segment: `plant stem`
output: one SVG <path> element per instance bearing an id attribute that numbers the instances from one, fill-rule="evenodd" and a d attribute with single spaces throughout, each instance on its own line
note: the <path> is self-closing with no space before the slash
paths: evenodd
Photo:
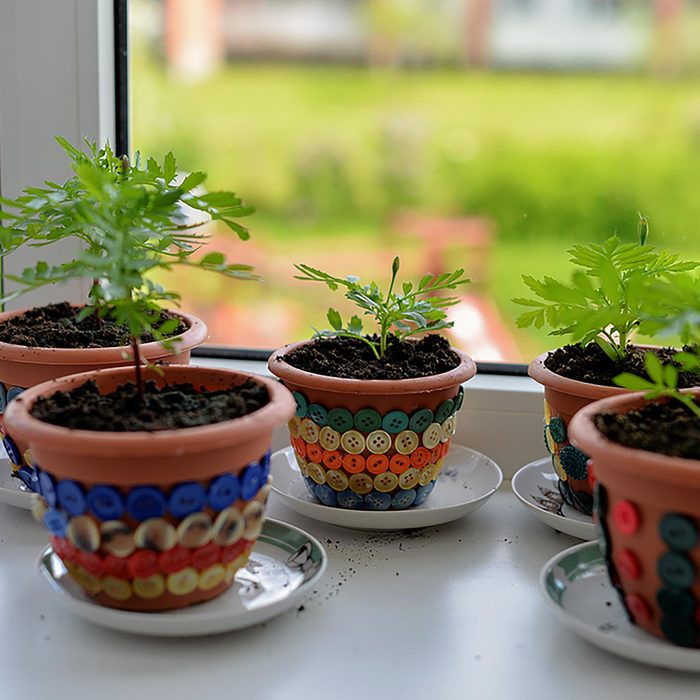
<path id="1" fill-rule="evenodd" d="M 142 403 L 145 403 L 145 394 L 142 370 L 142 365 L 139 342 L 138 338 L 132 334 L 130 338 L 132 348 L 135 371 L 137 390 Z"/>

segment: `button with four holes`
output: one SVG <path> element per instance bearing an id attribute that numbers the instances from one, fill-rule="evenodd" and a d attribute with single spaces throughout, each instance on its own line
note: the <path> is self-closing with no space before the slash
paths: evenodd
<path id="1" fill-rule="evenodd" d="M 368 474 L 363 473 L 359 474 L 355 474 L 349 478 L 348 483 L 349 487 L 352 491 L 361 495 L 365 495 L 372 491 L 373 485 L 373 480 Z M 377 478 L 382 478 L 383 474 L 379 476 L 375 477 L 375 483 Z"/>
<path id="2" fill-rule="evenodd" d="M 342 465 L 342 456 L 340 452 L 336 450 L 332 451 L 324 451 L 322 455 L 322 461 L 325 466 L 329 469 L 334 470 L 340 469 Z"/>
<path id="3" fill-rule="evenodd" d="M 415 501 L 417 495 L 415 490 L 410 489 L 408 490 L 399 490 L 393 495 L 392 502 L 392 506 L 394 509 L 401 510 L 410 507 Z"/>
<path id="4" fill-rule="evenodd" d="M 239 491 L 239 482 L 235 475 L 231 474 L 224 474 L 214 479 L 209 486 L 208 495 L 208 502 L 210 507 L 216 511 L 221 511 L 233 504 L 238 499 Z"/>
<path id="5" fill-rule="evenodd" d="M 434 422 L 424 432 L 422 436 L 422 442 L 425 447 L 429 449 L 435 448 L 440 443 L 442 435 L 442 429 L 440 423 Z"/>
<path id="6" fill-rule="evenodd" d="M 126 507 L 128 512 L 135 520 L 140 521 L 155 517 L 160 517 L 166 513 L 167 501 L 161 490 L 153 486 L 141 486 L 133 489 L 129 492 L 126 501 Z"/>
<path id="7" fill-rule="evenodd" d="M 682 554 L 675 552 L 665 552 L 659 559 L 657 565 L 657 569 L 659 576 L 664 583 L 671 587 L 684 588 L 689 588 L 693 583 L 695 579 L 695 572 L 694 567 L 690 560 Z"/>
<path id="8" fill-rule="evenodd" d="M 614 523 L 621 532 L 630 535 L 634 534 L 639 530 L 640 524 L 640 518 L 638 510 L 634 504 L 626 500 L 622 500 L 615 504 L 612 510 L 612 518 Z"/>
<path id="9" fill-rule="evenodd" d="M 77 482 L 70 480 L 61 480 L 56 487 L 56 494 L 58 502 L 63 509 L 73 516 L 78 516 L 83 514 L 87 507 L 87 501 L 83 489 Z"/>
<path id="10" fill-rule="evenodd" d="M 331 428 L 341 433 L 351 429 L 353 426 L 353 417 L 350 411 L 342 407 L 338 407 L 330 410 L 327 415 L 327 421 Z"/>
<path id="11" fill-rule="evenodd" d="M 366 460 L 366 470 L 373 474 L 379 474 L 389 470 L 390 460 L 383 454 L 371 454 Z"/>
<path id="12" fill-rule="evenodd" d="M 395 434 L 399 433 L 407 428 L 409 423 L 409 419 L 405 412 L 398 410 L 387 412 L 382 419 L 382 427 L 388 434 Z"/>
<path id="13" fill-rule="evenodd" d="M 685 516 L 674 514 L 668 514 L 659 522 L 659 533 L 663 541 L 672 549 L 679 551 L 686 552 L 692 550 L 696 545 L 698 541 L 698 530 L 693 520 Z"/>
<path id="14" fill-rule="evenodd" d="M 348 488 L 348 478 L 343 471 L 330 471 L 326 473 L 326 482 L 330 487 L 336 491 L 343 491 Z"/>
<path id="15" fill-rule="evenodd" d="M 391 471 L 374 476 L 374 488 L 378 491 L 384 493 L 392 491 L 399 485 L 399 477 Z"/>
<path id="16" fill-rule="evenodd" d="M 378 411 L 370 408 L 366 408 L 356 412 L 354 419 L 354 424 L 356 428 L 365 432 L 371 432 L 378 429 L 382 423 L 382 418 Z"/>
<path id="17" fill-rule="evenodd" d="M 349 473 L 353 474 L 362 472 L 365 468 L 365 459 L 362 455 L 348 454 L 343 458 L 343 468 Z"/>
<path id="18" fill-rule="evenodd" d="M 319 444 L 326 450 L 337 450 L 340 444 L 340 432 L 329 426 L 325 426 L 320 430 L 319 437 Z"/>
<path id="19" fill-rule="evenodd" d="M 292 394 L 295 400 L 296 404 L 296 416 L 300 418 L 305 418 L 307 414 L 308 403 L 304 395 L 297 391 L 294 391 Z"/>
<path id="20" fill-rule="evenodd" d="M 295 416 L 288 422 L 288 428 L 291 438 L 299 438 L 301 431 L 301 421 L 299 417 Z"/>
<path id="21" fill-rule="evenodd" d="M 433 411 L 428 408 L 422 408 L 424 409 L 419 409 L 412 414 L 409 423 L 409 428 L 416 432 L 423 432 L 434 420 L 434 416 Z"/>
<path id="22" fill-rule="evenodd" d="M 207 498 L 206 492 L 203 486 L 196 482 L 186 482 L 177 485 L 171 490 L 169 501 L 170 510 L 173 516 L 179 519 L 184 517 L 190 514 L 204 509 Z"/>
<path id="23" fill-rule="evenodd" d="M 419 447 L 420 441 L 418 435 L 414 432 L 410 430 L 404 430 L 396 435 L 394 442 L 395 449 L 401 454 L 405 455 L 409 455 Z"/>
<path id="24" fill-rule="evenodd" d="M 389 434 L 383 430 L 376 430 L 367 435 L 367 449 L 374 454 L 384 454 L 391 448 L 392 440 Z"/>
<path id="25" fill-rule="evenodd" d="M 389 509 L 392 503 L 392 498 L 390 494 L 373 491 L 365 496 L 364 503 L 366 510 L 383 511 Z"/>
<path id="26" fill-rule="evenodd" d="M 351 454 L 360 454 L 365 448 L 365 438 L 361 433 L 355 430 L 349 430 L 342 434 L 341 439 L 341 447 L 347 452 Z"/>
<path id="27" fill-rule="evenodd" d="M 307 464 L 308 476 L 317 484 L 321 484 L 325 483 L 326 479 L 326 473 L 320 465 L 312 462 Z"/>
<path id="28" fill-rule="evenodd" d="M 398 483 L 400 488 L 405 490 L 412 489 L 417 486 L 420 476 L 421 472 L 418 470 L 412 467 L 399 476 Z"/>
<path id="29" fill-rule="evenodd" d="M 453 413 L 454 407 L 454 402 L 452 399 L 448 399 L 442 402 L 435 412 L 435 422 L 441 423 L 447 419 Z"/>
<path id="30" fill-rule="evenodd" d="M 392 472 L 396 474 L 401 474 L 405 472 L 411 465 L 411 460 L 408 456 L 397 453 L 392 456 L 389 462 L 389 466 Z"/>
<path id="31" fill-rule="evenodd" d="M 321 426 L 325 426 L 327 423 L 327 412 L 325 408 L 319 404 L 310 404 L 307 408 L 307 417 L 314 421 L 317 425 Z"/>
<path id="32" fill-rule="evenodd" d="M 301 436 L 306 443 L 315 443 L 318 441 L 319 433 L 319 428 L 313 421 L 308 418 L 302 419 L 301 428 Z"/>

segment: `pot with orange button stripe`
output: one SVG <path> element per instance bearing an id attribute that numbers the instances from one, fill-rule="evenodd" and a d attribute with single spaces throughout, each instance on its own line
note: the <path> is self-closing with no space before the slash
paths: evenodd
<path id="1" fill-rule="evenodd" d="M 395 380 L 374 380 L 339 378 L 316 374 L 292 366 L 285 361 L 285 355 L 312 341 L 301 341 L 277 350 L 270 358 L 268 367 L 294 395 L 297 411 L 288 425 L 292 444 L 302 475 L 311 494 L 325 505 L 334 507 L 376 510 L 403 509 L 424 503 L 434 487 L 456 429 L 456 417 L 463 400 L 463 383 L 476 374 L 476 364 L 466 353 L 451 347 L 460 360 L 459 365 L 450 371 L 426 377 Z"/>
<path id="2" fill-rule="evenodd" d="M 238 569 L 244 566 L 262 528 L 269 489 L 269 450 L 273 431 L 294 415 L 294 399 L 280 383 L 257 375 L 212 368 L 172 365 L 157 370 L 147 369 L 148 379 L 163 384 L 187 383 L 209 390 L 228 389 L 250 379 L 266 387 L 269 402 L 254 412 L 236 419 L 194 427 L 155 431 L 115 432 L 70 429 L 37 420 L 30 412 L 38 397 L 75 389 L 91 379 L 104 395 L 132 378 L 133 368 L 118 368 L 74 375 L 31 387 L 9 405 L 6 415 L 7 426 L 20 438 L 28 443 L 37 464 L 40 497 L 33 511 L 51 533 L 52 546 L 74 579 L 100 604 L 125 610 L 152 611 L 180 608 L 210 599 L 228 590 Z"/>
<path id="3" fill-rule="evenodd" d="M 700 647 L 700 460 L 676 457 L 624 446 L 607 439 L 597 428 L 593 420 L 597 414 L 625 414 L 646 404 L 641 394 L 628 394 L 597 401 L 580 410 L 568 426 L 572 442 L 590 456 L 595 479 L 594 496 L 594 517 L 598 531 L 600 548 L 606 560 L 609 577 L 632 621 L 647 631 L 679 646 Z M 700 392 L 695 392 L 696 402 Z"/>

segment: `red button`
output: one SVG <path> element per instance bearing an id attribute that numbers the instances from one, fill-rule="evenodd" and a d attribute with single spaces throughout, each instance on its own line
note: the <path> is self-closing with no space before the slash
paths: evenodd
<path id="1" fill-rule="evenodd" d="M 306 456 L 306 443 L 300 438 L 292 438 L 291 441 L 296 452 L 299 456 L 304 457 Z"/>
<path id="2" fill-rule="evenodd" d="M 346 471 L 353 474 L 362 472 L 365 467 L 365 459 L 361 455 L 351 454 L 346 454 L 343 459 L 343 466 Z"/>
<path id="3" fill-rule="evenodd" d="M 367 470 L 373 474 L 379 474 L 385 472 L 389 467 L 389 460 L 385 454 L 373 454 L 367 457 L 366 464 Z"/>
<path id="4" fill-rule="evenodd" d="M 158 555 L 155 551 L 149 550 L 139 550 L 132 554 L 127 560 L 129 573 L 134 577 L 139 577 L 146 578 L 158 572 Z"/>
<path id="5" fill-rule="evenodd" d="M 633 579 L 637 579 L 641 576 L 642 567 L 640 561 L 631 549 L 623 549 L 615 554 L 615 562 L 618 569 L 629 578 Z"/>
<path id="6" fill-rule="evenodd" d="M 339 469 L 342 465 L 342 456 L 340 452 L 336 450 L 332 451 L 325 450 L 322 455 L 322 459 L 323 463 L 328 469 L 335 470 Z"/>
<path id="7" fill-rule="evenodd" d="M 208 568 L 216 563 L 220 560 L 221 547 L 213 542 L 207 544 L 192 551 L 191 556 L 191 562 L 197 569 L 202 570 Z"/>
<path id="8" fill-rule="evenodd" d="M 104 560 L 104 571 L 105 575 L 124 580 L 128 580 L 131 576 L 128 565 L 128 560 L 125 558 L 119 558 L 109 554 Z"/>
<path id="9" fill-rule="evenodd" d="M 431 453 L 426 447 L 420 446 L 412 453 L 410 459 L 412 466 L 418 469 L 421 469 L 429 463 L 431 458 Z"/>
<path id="10" fill-rule="evenodd" d="M 614 506 L 612 514 L 614 523 L 621 532 L 625 534 L 631 535 L 637 532 L 640 526 L 640 517 L 637 508 L 631 502 L 623 500 L 619 502 Z"/>
<path id="11" fill-rule="evenodd" d="M 77 562 L 90 574 L 97 577 L 101 577 L 104 573 L 104 563 L 101 557 L 97 554 L 83 551 L 79 551 L 77 555 Z"/>
<path id="12" fill-rule="evenodd" d="M 190 550 L 178 545 L 171 549 L 160 554 L 158 560 L 158 565 L 161 572 L 168 573 L 173 573 L 185 568 L 189 565 L 190 559 Z"/>
<path id="13" fill-rule="evenodd" d="M 597 479 L 595 475 L 594 466 L 592 460 L 588 460 L 587 465 L 588 483 L 591 489 L 595 486 Z"/>
<path id="14" fill-rule="evenodd" d="M 625 600 L 627 606 L 636 622 L 642 624 L 650 624 L 652 617 L 652 611 L 648 603 L 639 594 L 630 594 L 625 597 Z"/>
<path id="15" fill-rule="evenodd" d="M 442 458 L 443 454 L 443 444 L 439 444 L 430 450 L 431 453 L 430 462 L 434 464 Z"/>
<path id="16" fill-rule="evenodd" d="M 223 547 L 221 551 L 221 563 L 227 564 L 234 560 L 244 552 L 250 543 L 242 538 L 235 543 L 229 546 Z"/>
<path id="17" fill-rule="evenodd" d="M 323 450 L 316 444 L 309 444 L 306 449 L 306 455 L 309 461 L 319 464 L 322 460 L 323 454 Z"/>
<path id="18" fill-rule="evenodd" d="M 390 468 L 393 473 L 397 474 L 401 474 L 406 471 L 407 471 L 411 464 L 411 460 L 408 456 L 397 453 L 391 457 L 390 464 Z"/>

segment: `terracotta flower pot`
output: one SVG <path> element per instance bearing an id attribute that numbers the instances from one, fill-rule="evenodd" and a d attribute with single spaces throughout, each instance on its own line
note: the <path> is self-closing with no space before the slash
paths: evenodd
<path id="1" fill-rule="evenodd" d="M 28 488 L 35 490 L 36 480 L 31 455 L 27 454 L 27 444 L 15 436 L 8 435 L 4 426 L 3 414 L 8 403 L 28 387 L 56 378 L 90 370 L 130 365 L 131 350 L 127 347 L 89 348 L 48 348 L 23 346 L 0 342 L 0 432 L 15 475 L 20 477 Z M 169 351 L 159 342 L 144 343 L 141 347 L 144 359 L 152 363 L 185 364 L 189 362 L 191 349 L 203 343 L 209 333 L 203 321 L 189 314 L 178 312 L 188 326 L 185 332 L 174 338 L 176 345 Z M 24 310 L 0 313 L 0 322 L 22 314 Z"/>
<path id="2" fill-rule="evenodd" d="M 462 361 L 451 371 L 427 377 L 397 380 L 359 380 L 318 375 L 291 366 L 284 359 L 285 355 L 302 345 L 314 341 L 303 341 L 280 348 L 270 358 L 268 367 L 293 393 L 297 407 L 295 416 L 289 423 L 290 436 L 302 474 L 311 494 L 327 506 L 375 510 L 402 509 L 423 503 L 434 487 L 455 430 L 456 415 L 463 401 L 462 383 L 475 375 L 477 366 L 468 355 L 453 348 Z"/>
<path id="3" fill-rule="evenodd" d="M 559 491 L 567 504 L 588 515 L 592 514 L 592 485 L 589 478 L 588 459 L 586 455 L 570 443 L 568 436 L 568 425 L 575 413 L 592 402 L 603 398 L 629 393 L 626 389 L 583 382 L 564 377 L 548 369 L 544 363 L 549 353 L 543 353 L 531 362 L 528 368 L 528 374 L 536 381 L 544 386 L 544 443 L 551 457 L 554 470 L 559 478 Z"/>
<path id="4" fill-rule="evenodd" d="M 25 391 L 9 405 L 5 417 L 9 430 L 29 445 L 37 465 L 40 495 L 38 514 L 52 534 L 52 545 L 76 581 L 101 604 L 122 609 L 147 611 L 178 608 L 212 598 L 230 587 L 235 571 L 244 564 L 261 529 L 268 491 L 269 449 L 273 430 L 294 414 L 294 401 L 289 392 L 275 381 L 246 373 L 181 365 L 163 367 L 163 377 L 151 371 L 148 377 L 160 383 L 186 382 L 212 390 L 238 385 L 250 377 L 267 387 L 271 402 L 253 413 L 237 419 L 209 425 L 175 430 L 121 433 L 68 429 L 40 421 L 29 413 L 37 398 L 76 387 L 93 378 L 101 391 L 107 393 L 134 376 L 130 367 L 79 374 L 41 384 Z"/>
<path id="5" fill-rule="evenodd" d="M 595 477 L 595 512 L 600 546 L 606 558 L 611 581 L 619 593 L 631 619 L 645 630 L 679 645 L 700 647 L 700 460 L 683 459 L 627 447 L 609 441 L 594 427 L 593 416 L 598 413 L 625 413 L 642 405 L 644 401 L 641 394 L 629 394 L 595 402 L 582 409 L 570 423 L 571 440 L 590 456 Z"/>

